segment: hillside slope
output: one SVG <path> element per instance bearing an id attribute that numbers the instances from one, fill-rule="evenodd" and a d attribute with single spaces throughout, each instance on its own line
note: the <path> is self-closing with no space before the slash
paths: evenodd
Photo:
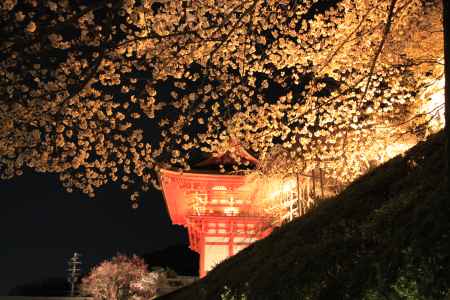
<path id="1" fill-rule="evenodd" d="M 193 285 L 158 299 L 165 300 L 230 299 L 234 300 L 297 299 L 450 299 L 450 199 L 447 188 L 444 137 L 442 132 L 413 148 L 404 157 L 398 156 L 355 182 L 336 198 L 322 202 L 319 207 L 303 217 L 282 227 L 263 240 L 256 243 L 219 265 L 202 280 Z"/>

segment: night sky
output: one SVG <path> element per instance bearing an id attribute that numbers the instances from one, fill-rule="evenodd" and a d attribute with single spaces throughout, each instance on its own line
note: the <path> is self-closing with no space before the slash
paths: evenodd
<path id="1" fill-rule="evenodd" d="M 81 252 L 84 271 L 119 252 L 127 254 L 147 254 L 174 244 L 187 244 L 187 231 L 179 226 L 172 225 L 168 216 L 161 192 L 153 189 L 142 196 L 139 208 L 135 210 L 131 208 L 129 196 L 117 187 L 112 185 L 98 191 L 96 197 L 92 199 L 78 193 L 70 194 L 64 191 L 53 174 L 29 173 L 8 181 L 0 181 L 0 295 L 6 295 L 10 289 L 18 285 L 42 280 L 52 277 L 66 277 L 67 261 L 75 251 Z"/>

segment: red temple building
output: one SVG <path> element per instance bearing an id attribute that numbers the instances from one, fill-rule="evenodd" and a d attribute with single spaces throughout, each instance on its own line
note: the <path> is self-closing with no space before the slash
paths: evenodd
<path id="1" fill-rule="evenodd" d="M 270 177 L 255 180 L 243 175 L 234 175 L 208 171 L 197 171 L 183 172 L 166 169 L 160 169 L 159 178 L 172 224 L 182 225 L 188 229 L 190 248 L 200 254 L 199 274 L 201 278 L 217 264 L 238 252 L 252 243 L 266 236 L 272 231 L 273 227 L 290 221 L 306 213 L 310 208 L 314 206 L 316 201 L 336 194 L 338 183 L 326 178 L 321 169 L 311 170 L 309 174 L 298 174 L 294 176 Z M 201 168 L 235 163 L 236 159 L 255 165 L 259 162 L 235 142 L 231 151 L 210 158 L 196 165 Z"/>
<path id="2" fill-rule="evenodd" d="M 201 278 L 216 265 L 225 259 L 235 254 L 252 243 L 268 235 L 272 229 L 272 217 L 256 204 L 254 191 L 246 185 L 246 177 L 241 175 L 232 175 L 200 171 L 194 172 L 181 172 L 165 169 L 160 169 L 159 177 L 169 214 L 173 224 L 182 225 L 188 229 L 190 248 L 200 254 L 199 274 Z M 215 164 L 228 164 L 232 159 L 228 152 L 220 156 L 211 158 L 196 166 L 205 166 Z M 258 161 L 244 150 L 240 150 L 234 153 L 251 163 L 255 163 Z"/>

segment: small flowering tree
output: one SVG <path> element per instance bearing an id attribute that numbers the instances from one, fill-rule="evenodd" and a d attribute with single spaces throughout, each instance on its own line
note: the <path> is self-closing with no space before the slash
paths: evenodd
<path id="1" fill-rule="evenodd" d="M 80 290 L 83 294 L 91 295 L 96 300 L 125 300 L 132 299 L 136 300 L 145 299 L 151 299 L 156 295 L 158 287 L 164 279 L 162 274 L 147 271 L 147 267 L 143 260 L 135 255 L 131 257 L 132 258 L 119 254 L 108 261 L 104 261 L 98 266 L 94 268 L 88 276 L 82 279 Z"/>

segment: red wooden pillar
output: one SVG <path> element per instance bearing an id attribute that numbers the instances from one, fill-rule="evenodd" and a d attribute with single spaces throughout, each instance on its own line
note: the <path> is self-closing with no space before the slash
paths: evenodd
<path id="1" fill-rule="evenodd" d="M 205 268 L 205 252 L 204 254 L 205 248 L 205 237 L 203 234 L 198 238 L 200 239 L 199 248 L 199 273 L 200 277 L 204 277 L 206 275 Z"/>

